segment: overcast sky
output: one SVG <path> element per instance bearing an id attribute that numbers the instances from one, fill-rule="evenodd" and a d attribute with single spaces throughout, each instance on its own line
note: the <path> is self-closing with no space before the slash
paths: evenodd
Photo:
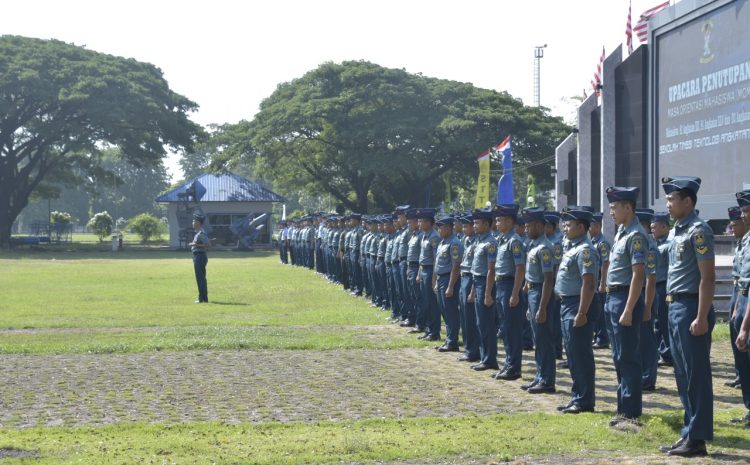
<path id="1" fill-rule="evenodd" d="M 162 70 L 172 89 L 201 105 L 193 119 L 201 124 L 234 122 L 254 117 L 261 101 L 275 90 L 277 84 L 296 78 L 326 61 L 363 60 L 434 77 L 469 82 L 480 87 L 506 91 L 532 105 L 534 46 L 548 44 L 541 65 L 541 103 L 560 116 L 569 116 L 573 107 L 565 100 L 591 90 L 589 83 L 604 45 L 608 54 L 623 42 L 629 0 L 496 0 L 492 1 L 394 0 L 363 1 L 353 0 L 281 0 L 267 1 L 215 0 L 209 1 L 177 0 L 18 0 L 3 2 L 2 34 L 57 39 L 98 51 L 153 63 Z M 633 26 L 643 11 L 662 2 L 658 0 L 632 0 Z M 179 177 L 173 157 L 167 167 Z"/>

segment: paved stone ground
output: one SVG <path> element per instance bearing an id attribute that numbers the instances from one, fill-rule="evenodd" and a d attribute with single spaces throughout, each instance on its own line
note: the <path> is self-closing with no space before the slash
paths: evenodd
<path id="1" fill-rule="evenodd" d="M 400 418 L 431 416 L 486 415 L 505 412 L 554 411 L 554 407 L 569 400 L 570 378 L 567 370 L 558 369 L 558 394 L 530 396 L 519 389 L 523 381 L 501 382 L 490 379 L 489 372 L 472 372 L 466 363 L 456 362 L 456 354 L 442 354 L 428 348 L 415 349 L 324 351 L 213 351 L 94 355 L 0 355 L 3 378 L 0 388 L 0 426 L 9 427 L 98 425 L 132 421 L 171 422 L 215 420 L 231 423 L 238 422 L 348 420 L 373 417 Z M 732 376 L 728 343 L 723 341 L 713 349 L 715 401 L 715 411 L 741 406 L 740 391 L 725 387 L 722 383 Z M 616 401 L 614 371 L 608 349 L 596 353 L 598 411 L 613 412 Z M 644 413 L 658 409 L 680 408 L 671 368 L 661 368 L 656 392 L 645 394 Z M 524 352 L 524 378 L 533 375 L 533 352 Z M 403 332 L 392 326 L 383 326 L 382 337 Z"/>

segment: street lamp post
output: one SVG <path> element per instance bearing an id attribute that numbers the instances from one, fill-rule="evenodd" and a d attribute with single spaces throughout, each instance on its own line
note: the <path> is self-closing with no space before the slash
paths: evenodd
<path id="1" fill-rule="evenodd" d="M 544 54 L 544 49 L 548 46 L 545 44 L 541 46 L 536 46 L 534 52 L 534 97 L 534 106 L 539 107 L 540 105 L 540 61 Z"/>

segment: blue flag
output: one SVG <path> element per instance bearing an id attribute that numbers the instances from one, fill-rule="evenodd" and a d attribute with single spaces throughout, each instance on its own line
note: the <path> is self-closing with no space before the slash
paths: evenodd
<path id="1" fill-rule="evenodd" d="M 494 148 L 495 151 L 502 156 L 502 161 L 503 173 L 498 181 L 497 200 L 497 204 L 511 204 L 515 202 L 513 183 L 512 159 L 511 139 L 509 135 L 504 141 Z"/>

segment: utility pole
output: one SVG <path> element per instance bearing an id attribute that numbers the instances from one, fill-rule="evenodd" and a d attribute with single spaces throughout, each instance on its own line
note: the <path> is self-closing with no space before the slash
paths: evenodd
<path id="1" fill-rule="evenodd" d="M 544 55 L 544 50 L 547 46 L 547 44 L 543 44 L 545 45 L 535 47 L 534 54 L 534 93 L 533 97 L 534 101 L 534 106 L 539 107 L 540 105 L 540 62 Z"/>

